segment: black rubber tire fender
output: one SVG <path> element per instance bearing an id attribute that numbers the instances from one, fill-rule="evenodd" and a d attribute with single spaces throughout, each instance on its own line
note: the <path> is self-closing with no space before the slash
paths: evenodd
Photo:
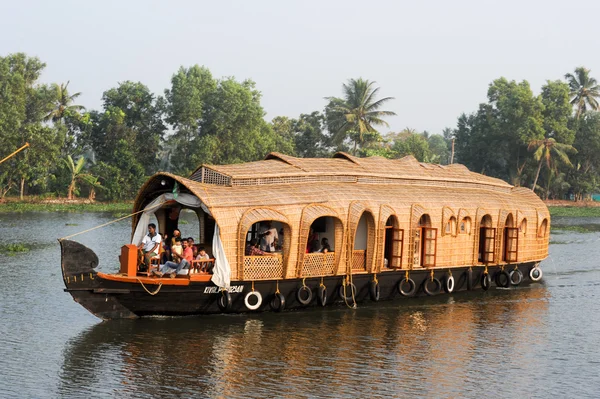
<path id="1" fill-rule="evenodd" d="M 280 312 L 284 310 L 285 308 L 286 303 L 285 296 L 279 292 L 274 294 L 273 298 L 271 299 L 270 304 L 271 308 L 276 312 Z"/>
<path id="2" fill-rule="evenodd" d="M 489 273 L 483 273 L 481 277 L 481 286 L 484 291 L 488 291 L 491 286 L 491 278 Z"/>
<path id="3" fill-rule="evenodd" d="M 297 290 L 296 297 L 299 303 L 304 306 L 308 305 L 312 301 L 313 295 L 312 291 L 308 286 L 304 285 Z M 306 293 L 306 297 L 305 298 L 303 297 L 304 293 Z"/>
<path id="4" fill-rule="evenodd" d="M 515 269 L 511 271 L 509 275 L 510 281 L 513 286 L 518 286 L 523 280 L 524 276 L 522 272 L 518 269 Z M 518 277 L 517 278 L 515 281 L 514 276 Z"/>
<path id="5" fill-rule="evenodd" d="M 455 285 L 455 280 L 453 276 L 448 274 L 444 280 L 443 288 L 446 293 L 451 293 L 454 291 Z"/>
<path id="6" fill-rule="evenodd" d="M 437 294 L 441 291 L 442 287 L 440 280 L 434 277 L 432 278 L 428 278 L 424 280 L 422 284 L 424 292 L 429 296 L 432 296 Z M 434 289 L 430 291 L 429 287 L 430 283 L 434 283 Z"/>
<path id="7" fill-rule="evenodd" d="M 217 303 L 221 311 L 225 312 L 230 309 L 231 309 L 232 305 L 232 300 L 231 296 L 229 292 L 225 290 L 222 290 L 220 295 L 217 301 Z"/>
<path id="8" fill-rule="evenodd" d="M 372 301 L 377 302 L 380 300 L 380 286 L 378 281 L 374 280 L 370 282 L 369 289 L 370 297 Z"/>
<path id="9" fill-rule="evenodd" d="M 345 285 L 346 288 L 345 293 L 346 291 L 346 296 L 344 296 L 344 285 L 341 285 L 338 290 L 338 294 L 340 298 L 346 301 L 348 301 L 352 300 L 353 296 L 356 296 L 356 291 L 357 293 L 356 287 L 354 283 L 350 283 Z"/>
<path id="10" fill-rule="evenodd" d="M 414 281 L 412 279 L 408 278 L 403 278 L 398 284 L 398 290 L 401 295 L 408 297 L 408 296 L 412 296 L 415 294 L 416 290 L 416 285 Z M 408 290 L 404 290 L 403 286 L 408 283 L 409 288 Z"/>
<path id="11" fill-rule="evenodd" d="M 497 286 L 503 288 L 509 288 L 511 283 L 510 276 L 508 272 L 504 270 L 501 270 L 496 273 L 495 280 Z"/>

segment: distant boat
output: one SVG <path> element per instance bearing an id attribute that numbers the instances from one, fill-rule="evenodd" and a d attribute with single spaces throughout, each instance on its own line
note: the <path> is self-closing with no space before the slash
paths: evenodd
<path id="1" fill-rule="evenodd" d="M 458 164 L 444 166 L 420 163 L 410 156 L 395 161 L 378 157 L 360 158 L 339 152 L 331 158 L 297 158 L 272 152 L 262 161 L 228 165 L 202 165 L 188 178 L 162 172 L 152 176 L 142 187 L 134 204 L 131 243 L 120 248 L 120 273 L 95 272 L 99 260 L 92 250 L 74 241 L 61 239 L 62 271 L 66 289 L 78 303 L 102 319 L 127 318 L 151 315 L 196 315 L 213 313 L 275 311 L 344 303 L 351 306 L 361 302 L 405 298 L 495 287 L 509 287 L 541 280 L 542 271 L 538 264 L 548 256 L 550 217 L 547 207 L 530 189 L 512 186 L 501 180 L 477 174 Z M 145 234 L 150 215 L 155 214 L 159 231 L 170 233 L 177 228 L 181 209 L 193 209 L 199 220 L 199 245 L 207 248 L 211 259 L 195 263 L 174 278 L 157 277 L 139 267 L 137 248 Z M 269 228 L 281 233 L 267 249 L 275 252 L 262 255 L 247 255 L 248 243 L 263 236 L 267 222 Z M 328 251 L 318 251 L 326 238 Z"/>

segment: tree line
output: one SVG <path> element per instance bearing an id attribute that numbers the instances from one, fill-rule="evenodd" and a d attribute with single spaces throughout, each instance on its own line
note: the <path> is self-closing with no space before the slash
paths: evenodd
<path id="1" fill-rule="evenodd" d="M 502 179 L 515 185 L 532 187 L 544 198 L 582 197 L 597 190 L 600 158 L 596 157 L 600 144 L 599 85 L 582 66 L 561 80 L 547 81 L 539 95 L 534 95 L 527 81 L 518 82 L 500 78 L 489 84 L 486 103 L 480 104 L 476 111 L 459 115 L 456 127 L 434 133 L 407 128 L 399 132 L 379 133 L 388 126 L 385 118 L 396 114 L 386 109 L 393 97 L 381 97 L 375 82 L 359 78 L 344 82 L 340 97 L 328 97 L 324 110 L 302 114 L 295 118 L 277 116 L 267 123 L 259 91 L 252 80 L 239 81 L 232 77 L 215 78 L 204 66 L 181 67 L 172 75 L 170 87 L 158 96 L 140 82 L 125 81 L 103 92 L 101 110 L 87 110 L 76 102 L 81 93 L 71 91 L 69 82 L 50 84 L 38 82 L 45 64 L 37 58 L 18 53 L 0 57 L 0 160 L 28 141 L 30 148 L 0 164 L 0 199 L 9 194 L 98 198 L 104 200 L 127 200 L 133 198 L 147 177 L 161 170 L 187 176 L 202 163 L 221 164 L 259 160 L 272 151 L 303 157 L 327 157 L 340 150 L 359 156 L 377 156 L 397 158 L 412 154 L 418 161 L 445 164 L 453 162 L 463 163 L 472 170 Z"/>

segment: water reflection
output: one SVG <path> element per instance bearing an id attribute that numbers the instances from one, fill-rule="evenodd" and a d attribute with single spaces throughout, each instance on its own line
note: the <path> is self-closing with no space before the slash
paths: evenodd
<path id="1" fill-rule="evenodd" d="M 164 318 L 104 322 L 90 328 L 74 338 L 66 346 L 58 390 L 58 396 L 81 397 L 115 395 L 122 397 L 288 397 L 307 396 L 330 397 L 388 396 L 395 397 L 413 394 L 432 396 L 471 396 L 479 389 L 494 390 L 495 395 L 508 396 L 515 392 L 515 383 L 526 388 L 528 382 L 516 376 L 509 387 L 494 378 L 496 371 L 510 366 L 535 370 L 536 347 L 529 344 L 531 337 L 544 335 L 544 320 L 547 316 L 549 293 L 543 285 L 518 289 L 426 299 L 409 303 L 389 303 L 376 306 L 364 306 L 355 311 L 341 308 L 336 309 L 251 316 L 212 316 L 201 318 Z"/>

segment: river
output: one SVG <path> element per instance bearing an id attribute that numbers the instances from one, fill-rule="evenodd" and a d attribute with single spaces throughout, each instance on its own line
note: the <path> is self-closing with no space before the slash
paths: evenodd
<path id="1" fill-rule="evenodd" d="M 600 386 L 600 219 L 553 218 L 553 224 L 567 227 L 551 230 L 550 258 L 543 262 L 544 283 L 516 288 L 464 293 L 408 301 L 361 305 L 355 310 L 339 307 L 294 312 L 178 318 L 156 318 L 102 322 L 75 303 L 65 291 L 60 272 L 60 249 L 56 239 L 112 220 L 111 214 L 43 213 L 9 214 L 0 214 L 0 233 L 4 246 L 15 243 L 28 249 L 24 252 L 0 253 L 0 337 L 0 398 L 152 398 L 156 397 L 267 398 L 369 398 L 438 397 L 497 398 L 597 397 Z M 117 271 L 118 248 L 129 240 L 130 221 L 122 221 L 75 238 L 99 253 L 101 271 Z M 185 237 L 197 230 L 192 220 L 181 226 Z"/>

